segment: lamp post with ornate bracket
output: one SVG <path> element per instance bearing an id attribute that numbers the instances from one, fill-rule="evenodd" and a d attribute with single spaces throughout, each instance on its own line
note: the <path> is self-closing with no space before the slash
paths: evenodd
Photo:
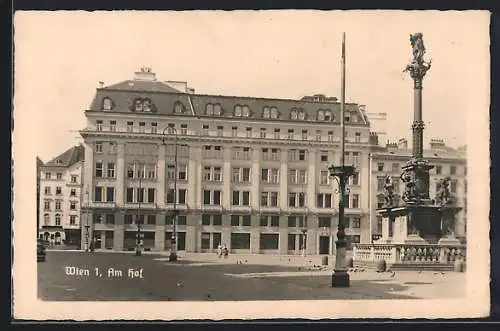
<path id="1" fill-rule="evenodd" d="M 341 92 L 340 115 L 341 140 L 340 149 L 341 158 L 339 166 L 332 165 L 328 168 L 330 176 L 334 178 L 338 182 L 340 195 L 339 202 L 338 223 L 336 247 L 335 264 L 334 272 L 332 276 L 332 287 L 350 287 L 350 279 L 345 264 L 346 250 L 346 246 L 344 226 L 344 219 L 345 199 L 347 192 L 347 186 L 349 178 L 355 174 L 355 168 L 351 165 L 346 166 L 345 163 L 345 81 L 345 34 L 344 32 L 342 41 L 341 72 Z"/>
<path id="2" fill-rule="evenodd" d="M 173 132 L 174 138 L 174 177 L 173 200 L 173 208 L 172 212 L 168 214 L 172 220 L 173 226 L 171 245 L 171 250 L 169 256 L 169 261 L 177 261 L 178 258 L 177 253 L 178 244 L 177 243 L 177 213 L 178 215 L 177 206 L 177 190 L 178 168 L 178 139 L 177 130 L 173 127 L 168 127 L 163 130 L 162 135 L 162 144 L 166 145 L 166 138 L 170 133 L 167 131 Z"/>

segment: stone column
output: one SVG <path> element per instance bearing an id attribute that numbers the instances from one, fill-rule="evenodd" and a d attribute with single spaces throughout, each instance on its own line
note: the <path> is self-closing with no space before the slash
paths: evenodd
<path id="1" fill-rule="evenodd" d="M 165 191 L 166 181 L 165 177 L 166 173 L 165 154 L 166 146 L 161 143 L 158 147 L 158 159 L 157 163 L 158 187 L 157 203 L 159 208 L 164 209 L 165 207 Z M 159 235 L 155 234 L 155 238 Z M 162 246 L 164 249 L 164 242 Z M 161 231 L 164 233 L 164 230 Z"/>
<path id="2" fill-rule="evenodd" d="M 287 149 L 286 151 L 285 149 L 281 151 L 281 162 L 279 178 L 280 182 L 279 201 L 279 205 L 281 209 L 287 209 L 288 207 L 288 203 L 287 198 L 288 200 L 287 183 L 288 168 L 287 161 Z"/>
<path id="3" fill-rule="evenodd" d="M 260 251 L 260 231 L 258 227 L 252 226 L 250 236 L 250 253 L 254 254 L 258 254 Z"/>
<path id="4" fill-rule="evenodd" d="M 123 206 L 124 202 L 124 193 L 125 189 L 124 187 L 126 167 L 125 162 L 125 144 L 120 142 L 117 146 L 117 157 L 116 180 L 116 194 L 115 201 L 118 206 Z"/>
<path id="5" fill-rule="evenodd" d="M 316 181 L 316 169 L 317 153 L 315 149 L 310 149 L 308 153 L 308 159 L 307 182 L 306 203 L 308 210 L 314 210 L 316 207 L 315 202 L 316 204 L 316 186 L 317 188 Z"/>
<path id="6" fill-rule="evenodd" d="M 232 171 L 231 168 L 231 150 L 229 147 L 225 147 L 223 152 L 224 156 L 222 180 L 223 180 L 222 199 L 222 205 L 224 209 L 229 210 L 231 206 L 231 197 L 232 199 L 231 190 Z"/>
<path id="7" fill-rule="evenodd" d="M 288 233 L 287 220 L 285 216 L 280 215 L 279 226 L 279 253 L 282 254 L 287 254 L 288 252 Z"/>
<path id="8" fill-rule="evenodd" d="M 164 213 L 160 213 L 156 215 L 155 237 L 154 250 L 157 251 L 164 251 L 165 249 L 165 215 Z"/>
<path id="9" fill-rule="evenodd" d="M 124 214 L 123 212 L 119 212 L 115 214 L 115 225 L 114 232 L 113 249 L 116 250 L 123 250 L 124 246 Z"/>
<path id="10" fill-rule="evenodd" d="M 251 171 L 251 187 L 250 200 L 252 209 L 259 210 L 260 206 L 260 170 L 261 172 L 260 163 L 261 156 L 260 151 L 257 147 L 252 150 L 252 159 L 253 161 Z"/>

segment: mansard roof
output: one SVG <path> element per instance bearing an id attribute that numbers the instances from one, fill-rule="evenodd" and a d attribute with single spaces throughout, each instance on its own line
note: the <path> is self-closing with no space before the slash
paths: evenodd
<path id="1" fill-rule="evenodd" d="M 84 160 L 84 148 L 82 144 L 80 144 L 70 148 L 48 162 L 47 162 L 42 166 L 51 167 L 68 167 L 80 161 Z"/>

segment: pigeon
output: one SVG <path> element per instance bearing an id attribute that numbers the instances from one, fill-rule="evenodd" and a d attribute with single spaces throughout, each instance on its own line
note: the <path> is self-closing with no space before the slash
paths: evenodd
<path id="1" fill-rule="evenodd" d="M 393 271 L 390 277 L 393 278 L 394 278 L 396 273 L 394 272 Z"/>

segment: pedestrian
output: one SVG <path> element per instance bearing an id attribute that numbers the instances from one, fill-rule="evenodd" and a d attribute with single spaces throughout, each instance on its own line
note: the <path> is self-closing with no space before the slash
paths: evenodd
<path id="1" fill-rule="evenodd" d="M 221 258 L 222 254 L 222 246 L 220 242 L 218 246 L 217 253 L 218 257 Z"/>
<path id="2" fill-rule="evenodd" d="M 224 258 L 227 258 L 228 256 L 228 249 L 226 245 L 227 244 L 224 244 L 223 249 Z"/>

